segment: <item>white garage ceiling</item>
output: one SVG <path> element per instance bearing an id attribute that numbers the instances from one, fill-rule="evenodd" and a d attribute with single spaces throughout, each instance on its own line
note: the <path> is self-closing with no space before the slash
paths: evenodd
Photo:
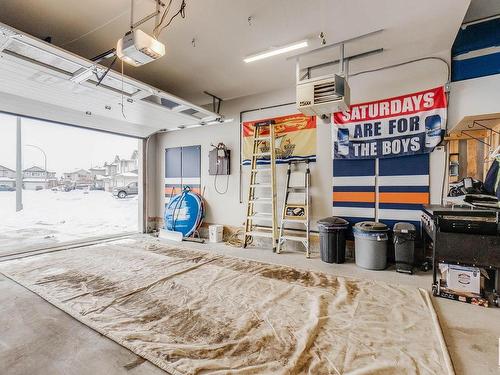
<path id="1" fill-rule="evenodd" d="M 500 15 L 500 1 L 496 0 L 472 0 L 463 22 L 472 22 L 489 17 L 494 16 Z"/>
<path id="2" fill-rule="evenodd" d="M 176 19 L 160 38 L 166 45 L 167 56 L 146 66 L 126 69 L 128 75 L 192 101 L 198 104 L 207 103 L 209 99 L 202 91 L 207 90 L 225 99 L 239 97 L 293 85 L 295 64 L 282 56 L 249 64 L 242 62 L 243 57 L 266 49 L 317 35 L 321 31 L 326 32 L 327 42 L 331 43 L 379 29 L 383 32 L 347 47 L 347 54 L 361 52 L 375 48 L 385 48 L 383 53 L 352 64 L 351 72 L 405 61 L 409 59 L 432 55 L 450 49 L 471 0 L 376 0 L 316 0 L 310 1 L 286 0 L 187 0 L 186 19 Z M 39 37 L 51 36 L 53 43 L 79 55 L 90 58 L 113 47 L 118 39 L 128 30 L 130 0 L 22 0 L 3 0 L 0 21 Z M 153 0 L 136 0 L 136 20 L 153 11 Z M 143 30 L 151 32 L 152 22 L 144 25 Z M 177 10 L 181 0 L 174 0 L 172 9 Z M 337 52 L 332 52 L 332 59 L 336 58 Z M 191 45 L 194 37 L 196 46 Z"/>

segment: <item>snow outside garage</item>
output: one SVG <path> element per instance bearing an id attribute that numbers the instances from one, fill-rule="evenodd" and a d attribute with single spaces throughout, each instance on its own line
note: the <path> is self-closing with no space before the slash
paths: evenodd
<path id="1" fill-rule="evenodd" d="M 139 160 L 137 139 L 28 119 L 21 119 L 22 185 L 22 210 L 16 212 L 16 117 L 0 114 L 0 208 L 0 254 L 11 253 L 15 249 L 41 246 L 45 247 L 59 243 L 138 231 L 138 211 L 139 207 L 138 190 Z M 126 191 L 125 198 L 117 198 L 120 191 Z"/>

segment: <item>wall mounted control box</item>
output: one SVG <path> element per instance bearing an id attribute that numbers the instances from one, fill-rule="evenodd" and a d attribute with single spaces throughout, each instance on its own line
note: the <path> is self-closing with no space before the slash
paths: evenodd
<path id="1" fill-rule="evenodd" d="M 230 150 L 214 148 L 209 153 L 209 175 L 230 175 Z"/>

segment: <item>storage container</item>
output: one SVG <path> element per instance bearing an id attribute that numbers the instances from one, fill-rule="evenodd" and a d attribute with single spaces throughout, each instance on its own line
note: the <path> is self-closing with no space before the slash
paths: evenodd
<path id="1" fill-rule="evenodd" d="M 355 240 L 355 261 L 357 266 L 367 269 L 374 270 L 381 270 L 386 268 L 387 264 L 387 254 L 388 228 L 386 224 L 375 222 L 365 221 L 356 224 L 353 229 Z"/>
<path id="2" fill-rule="evenodd" d="M 210 225 L 209 228 L 209 242 L 216 243 L 222 242 L 223 240 L 223 225 Z"/>
<path id="3" fill-rule="evenodd" d="M 414 256 L 414 247 L 416 235 L 416 228 L 413 224 L 404 222 L 398 222 L 393 226 L 394 238 L 394 244 L 396 267 L 396 271 L 399 272 L 413 274 Z"/>
<path id="4" fill-rule="evenodd" d="M 320 252 L 321 260 L 328 263 L 345 263 L 345 247 L 346 241 L 344 236 L 349 224 L 345 219 L 338 217 L 328 217 L 317 222 L 320 236 Z"/>

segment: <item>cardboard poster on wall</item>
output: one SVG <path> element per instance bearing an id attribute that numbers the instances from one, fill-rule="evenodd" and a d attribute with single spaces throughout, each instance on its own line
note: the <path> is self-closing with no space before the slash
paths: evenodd
<path id="1" fill-rule="evenodd" d="M 302 114 L 291 115 L 247 122 L 243 122 L 242 135 L 242 165 L 250 165 L 252 154 L 255 125 L 257 123 L 270 121 L 275 127 L 275 136 L 276 158 L 276 163 L 284 163 L 295 160 L 303 160 L 316 161 L 316 116 L 306 116 Z M 262 152 L 268 152 L 270 148 L 269 142 L 264 140 L 259 143 L 259 150 Z M 263 157 L 258 160 L 259 165 L 269 163 L 269 157 Z M 263 136 L 267 132 L 262 132 Z"/>
<path id="2" fill-rule="evenodd" d="M 334 113 L 332 117 L 333 153 L 334 159 L 363 159 L 388 158 L 429 153 L 441 142 L 446 128 L 447 102 L 444 87 L 440 87 L 397 97 L 364 103 L 351 105 L 348 111 Z"/>

